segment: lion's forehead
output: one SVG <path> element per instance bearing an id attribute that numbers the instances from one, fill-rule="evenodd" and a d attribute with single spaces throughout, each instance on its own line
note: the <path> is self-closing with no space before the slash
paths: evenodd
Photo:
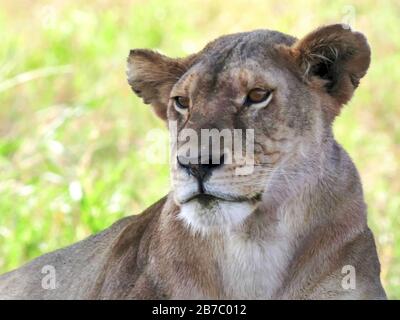
<path id="1" fill-rule="evenodd" d="M 251 32 L 235 34 L 221 37 L 206 46 L 193 65 L 180 79 L 175 86 L 175 91 L 187 93 L 200 99 L 204 96 L 208 98 L 218 93 L 222 93 L 227 97 L 231 97 L 258 85 L 262 86 L 267 85 L 274 87 L 279 77 L 279 65 L 277 64 L 275 52 L 277 44 L 292 44 L 295 38 L 278 32 L 266 30 L 259 30 Z"/>
<path id="2" fill-rule="evenodd" d="M 298 81 L 284 66 L 276 55 L 275 44 L 290 44 L 296 39 L 275 31 L 261 30 L 254 32 L 225 36 L 218 39 L 207 46 L 192 67 L 181 77 L 172 90 L 171 96 L 189 96 L 192 102 L 190 116 L 184 127 L 189 127 L 195 129 L 220 128 L 218 129 L 228 128 L 255 129 L 256 136 L 264 136 L 267 129 L 268 136 L 275 133 L 279 135 L 280 131 L 287 127 L 298 132 L 310 127 L 309 111 L 310 101 L 309 93 L 305 92 L 297 85 Z M 259 116 L 254 117 L 255 113 L 248 114 L 240 112 L 249 90 L 260 87 L 274 89 L 274 103 L 277 107 L 270 108 L 269 112 Z"/>
<path id="3" fill-rule="evenodd" d="M 257 30 L 250 32 L 239 33 L 222 36 L 207 45 L 202 52 L 202 56 L 219 61 L 223 58 L 237 52 L 249 54 L 267 50 L 277 44 L 292 45 L 296 39 L 293 37 L 280 32 L 268 30 Z"/>

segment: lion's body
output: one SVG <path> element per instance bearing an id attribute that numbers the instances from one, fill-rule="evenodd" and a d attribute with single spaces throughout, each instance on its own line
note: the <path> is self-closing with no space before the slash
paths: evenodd
<path id="1" fill-rule="evenodd" d="M 0 299 L 208 299 L 382 299 L 386 297 L 379 279 L 380 268 L 372 234 L 366 224 L 364 204 L 353 200 L 361 185 L 339 186 L 347 189 L 346 199 L 340 199 L 341 206 L 333 205 L 327 196 L 320 199 L 309 196 L 316 192 L 324 196 L 321 184 L 310 190 L 306 190 L 296 198 L 284 203 L 272 216 L 277 217 L 264 220 L 262 211 L 241 227 L 226 234 L 214 234 L 207 237 L 190 231 L 179 218 L 179 209 L 174 203 L 171 195 L 165 197 L 141 214 L 122 219 L 106 230 L 64 249 L 42 256 L 21 268 L 0 277 Z M 56 286 L 54 290 L 41 287 L 44 276 L 42 268 L 49 265 L 56 270 Z M 347 272 L 342 273 L 344 266 L 352 266 L 355 270 L 355 288 L 342 287 Z M 320 212 L 333 216 L 344 210 L 350 214 L 329 222 L 324 220 Z M 350 173 L 341 172 L 344 178 Z M 349 161 L 344 152 L 344 161 Z M 304 202 L 308 197 L 312 202 Z"/>
<path id="2" fill-rule="evenodd" d="M 350 158 L 333 137 L 331 125 L 341 106 L 349 100 L 369 66 L 370 56 L 369 46 L 361 34 L 333 25 L 317 30 L 301 40 L 276 32 L 265 30 L 222 37 L 211 43 L 202 52 L 184 59 L 173 59 L 145 50 L 132 51 L 128 63 L 128 79 L 133 89 L 147 103 L 151 103 L 159 116 L 177 124 L 178 129 L 187 128 L 199 134 L 202 129 L 254 129 L 254 170 L 246 174 L 236 172 L 245 166 L 238 161 L 209 166 L 197 163 L 182 164 L 183 155 L 178 152 L 176 158 L 179 164 L 171 168 L 173 187 L 171 193 L 140 215 L 123 219 L 101 233 L 62 250 L 42 256 L 17 270 L 0 277 L 0 298 L 69 299 L 307 299 L 386 299 L 380 280 L 380 267 L 373 236 L 367 225 L 366 210 L 360 178 Z M 54 268 L 56 288 L 52 289 L 44 285 L 43 267 Z M 250 91 L 265 93 L 259 102 L 247 103 Z M 177 104 L 176 96 L 181 100 L 185 105 Z M 179 139 L 174 147 L 182 147 Z"/>
<path id="3" fill-rule="evenodd" d="M 163 199 L 143 214 L 122 219 L 107 229 L 99 233 L 68 247 L 40 257 L 17 270 L 6 274 L 0 277 L 0 299 L 85 299 L 108 298 L 124 298 L 133 297 L 131 291 L 143 271 L 137 260 L 137 255 L 141 241 L 146 238 L 146 233 L 148 234 L 151 221 L 160 215 L 165 199 Z M 42 272 L 44 266 L 54 267 L 56 288 L 43 288 L 42 283 L 46 275 Z M 119 262 L 124 261 L 123 266 Z"/>

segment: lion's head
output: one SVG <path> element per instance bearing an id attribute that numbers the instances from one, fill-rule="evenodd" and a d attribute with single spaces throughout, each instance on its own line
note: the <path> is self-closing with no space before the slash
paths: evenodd
<path id="1" fill-rule="evenodd" d="M 210 43 L 200 52 L 185 58 L 173 59 L 149 50 L 131 50 L 128 60 L 128 80 L 134 92 L 154 108 L 157 115 L 168 122 L 171 130 L 176 127 L 178 136 L 185 131 L 197 134 L 198 139 L 178 139 L 171 169 L 174 197 L 181 210 L 180 216 L 191 226 L 202 231 L 240 223 L 255 210 L 258 204 L 276 201 L 307 182 L 308 176 L 317 175 L 318 162 L 325 155 L 322 151 L 325 142 L 332 139 L 331 124 L 343 104 L 349 101 L 361 78 L 366 74 L 370 61 L 370 50 L 364 35 L 339 24 L 319 28 L 300 40 L 276 31 L 262 30 L 223 36 Z M 242 146 L 244 157 L 232 157 L 223 142 L 216 146 L 214 140 L 202 139 L 201 129 L 230 132 L 233 139 L 232 148 Z M 234 136 L 234 129 L 242 131 L 242 137 Z M 237 170 L 249 165 L 253 165 L 252 170 Z M 246 154 L 245 149 L 251 145 L 254 151 Z M 254 131 L 254 143 L 247 137 L 252 136 L 250 129 Z M 190 152 L 188 146 L 195 146 L 195 152 Z M 223 140 L 229 139 L 223 134 Z"/>

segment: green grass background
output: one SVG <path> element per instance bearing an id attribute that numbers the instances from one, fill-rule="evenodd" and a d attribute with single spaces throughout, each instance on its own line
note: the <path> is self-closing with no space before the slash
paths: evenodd
<path id="1" fill-rule="evenodd" d="M 160 128 L 163 137 L 167 135 L 163 125 L 131 92 L 125 80 L 125 62 L 129 49 L 139 47 L 154 48 L 175 57 L 194 52 L 219 35 L 258 28 L 276 29 L 300 37 L 319 25 L 335 22 L 349 22 L 368 37 L 373 54 L 371 67 L 351 103 L 345 107 L 334 128 L 337 139 L 347 149 L 359 168 L 369 208 L 369 223 L 375 234 L 382 266 L 382 280 L 390 298 L 400 298 L 400 110 L 399 106 L 400 70 L 400 1 L 247 1 L 232 0 L 174 1 L 170 0 L 138 1 L 107 0 L 99 1 L 38 1 L 5 0 L 0 3 L 0 271 L 5 272 L 43 253 L 70 244 L 104 228 L 123 216 L 138 213 L 166 193 L 169 188 L 168 164 L 149 163 L 146 153 L 149 143 L 149 128 Z"/>

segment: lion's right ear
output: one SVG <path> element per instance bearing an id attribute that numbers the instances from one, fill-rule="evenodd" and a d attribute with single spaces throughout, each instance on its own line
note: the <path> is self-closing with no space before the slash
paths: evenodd
<path id="1" fill-rule="evenodd" d="M 152 105 L 157 115 L 165 121 L 167 117 L 167 109 L 170 92 L 173 86 L 188 69 L 192 60 L 191 57 L 184 59 L 176 59 L 170 58 L 153 51 L 145 49 L 130 50 L 127 65 L 127 74 L 128 82 L 135 93 L 143 99 L 144 103 Z"/>
<path id="2" fill-rule="evenodd" d="M 335 112 L 338 113 L 341 105 L 347 103 L 351 98 L 359 84 L 360 80 L 366 73 L 370 63 L 370 48 L 364 35 L 358 32 L 352 31 L 349 26 L 341 24 L 335 24 L 318 28 L 293 44 L 291 47 L 287 47 L 281 46 L 281 52 L 287 52 L 305 80 L 311 83 L 313 82 L 322 87 L 330 95 L 336 100 L 339 106 Z"/>

